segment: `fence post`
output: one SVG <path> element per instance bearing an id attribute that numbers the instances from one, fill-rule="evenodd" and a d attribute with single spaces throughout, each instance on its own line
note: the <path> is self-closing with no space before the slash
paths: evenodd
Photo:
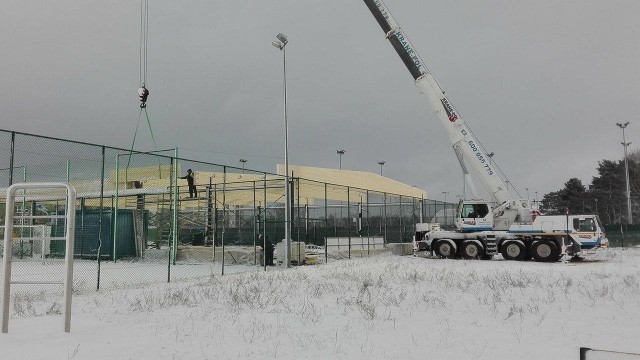
<path id="1" fill-rule="evenodd" d="M 309 244 L 310 242 L 309 237 L 310 239 L 309 222 L 310 210 L 308 202 L 308 198 L 306 198 L 306 202 L 304 210 L 305 230 L 305 244 Z M 314 228 L 315 230 L 315 226 L 314 224 Z M 314 238 L 315 240 L 315 235 Z"/>
<path id="2" fill-rule="evenodd" d="M 256 216 L 256 182 L 252 180 L 253 196 L 253 234 L 254 256 L 254 266 L 257 266 L 257 245 L 256 241 L 257 241 Z"/>
<path id="3" fill-rule="evenodd" d="M 298 178 L 297 181 L 297 186 L 296 190 L 297 196 L 296 195 L 297 204 L 296 208 L 297 218 L 296 224 L 297 228 L 298 256 L 298 266 L 302 265 L 301 260 L 300 238 L 300 178 Z"/>
<path id="4" fill-rule="evenodd" d="M 325 219 L 325 230 L 324 235 L 325 242 L 324 240 L 325 246 L 325 264 L 329 263 L 328 262 L 327 243 L 328 223 L 328 210 L 327 189 L 327 183 L 324 183 L 324 199 Z"/>
<path id="5" fill-rule="evenodd" d="M 412 216 L 411 220 L 415 229 L 416 219 L 416 213 L 415 215 L 416 209 L 416 198 L 414 197 L 412 197 Z"/>
<path id="6" fill-rule="evenodd" d="M 420 211 L 419 222 L 422 223 L 424 222 L 423 214 L 425 209 L 424 208 L 424 195 L 421 195 L 420 204 Z"/>
<path id="7" fill-rule="evenodd" d="M 173 172 L 175 188 L 174 189 L 174 206 L 173 210 L 172 239 L 173 250 L 172 251 L 173 265 L 176 264 L 178 248 L 178 233 L 179 223 L 180 198 L 178 182 L 179 166 L 178 148 L 174 148 L 174 155 L 175 159 L 174 164 L 174 174 Z"/>
<path id="8" fill-rule="evenodd" d="M 264 202 L 263 207 L 263 257 L 264 271 L 267 271 L 266 254 L 266 248 L 267 226 L 267 174 L 263 172 L 263 198 Z"/>
<path id="9" fill-rule="evenodd" d="M 26 189 L 22 191 L 23 197 L 22 196 L 21 209 L 23 217 L 25 215 L 26 211 Z M 23 166 L 23 180 L 22 178 L 23 184 L 27 182 L 27 165 Z M 24 255 L 24 242 L 22 239 L 20 242 L 20 259 L 23 259 Z M 24 217 L 20 220 L 21 225 L 23 226 L 20 231 L 21 235 L 23 234 L 24 230 L 25 221 Z M 69 182 L 68 180 L 67 178 L 67 182 Z"/>
<path id="10" fill-rule="evenodd" d="M 80 237 L 80 258 L 83 258 L 84 252 L 83 254 L 84 248 L 84 219 L 86 207 L 86 202 L 84 197 L 80 197 L 80 230 L 82 234 Z M 34 213 L 36 212 L 32 212 L 32 214 Z"/>
<path id="11" fill-rule="evenodd" d="M 366 216 L 367 236 L 367 255 L 370 256 L 370 238 L 371 240 L 370 231 L 370 220 L 369 215 L 370 211 L 369 204 L 369 190 L 366 190 L 366 210 L 367 214 Z"/>
<path id="12" fill-rule="evenodd" d="M 14 165 L 15 145 L 15 133 L 13 130 L 11 133 L 10 158 L 9 175 L 9 186 L 13 185 L 13 177 Z"/>
<path id="13" fill-rule="evenodd" d="M 225 240 L 226 218 L 226 166 L 223 166 L 223 184 L 222 197 L 223 195 L 222 204 L 223 210 L 222 219 L 222 234 L 221 238 L 222 246 L 222 260 L 221 275 L 224 275 L 225 259 Z"/>
<path id="14" fill-rule="evenodd" d="M 383 235 L 384 233 L 383 244 L 385 249 L 386 249 L 387 239 L 387 215 L 386 202 L 387 196 L 386 192 L 384 193 L 383 194 L 383 224 L 384 230 Z"/>
<path id="15" fill-rule="evenodd" d="M 404 224 L 403 219 L 403 210 L 402 195 L 399 195 L 399 213 L 400 241 L 401 245 L 400 246 L 400 253 L 402 257 L 404 254 L 404 249 L 403 242 L 404 244 L 403 237 L 404 233 L 403 228 Z"/>
<path id="16" fill-rule="evenodd" d="M 169 235 L 167 239 L 168 244 L 168 252 L 167 275 L 167 282 L 170 283 L 171 265 L 172 244 L 173 222 L 173 217 L 174 209 L 173 211 L 174 203 L 173 205 L 175 188 L 174 179 L 174 164 L 175 160 L 172 156 L 170 159 L 170 173 L 169 196 L 169 221 L 171 226 L 171 230 L 169 231 Z"/>
<path id="17" fill-rule="evenodd" d="M 213 262 L 215 262 L 216 258 L 216 251 L 215 251 L 217 236 L 218 213 L 217 200 L 217 183 L 213 185 L 214 192 L 213 199 L 213 211 L 212 216 L 213 216 L 212 220 L 213 230 L 213 237 L 212 241 L 213 253 Z"/>
<path id="18" fill-rule="evenodd" d="M 210 176 L 209 180 L 209 184 L 206 189 L 206 193 L 207 203 L 205 214 L 205 235 L 204 244 L 206 245 L 209 240 L 211 240 L 212 230 L 211 222 L 212 216 L 212 179 Z"/>
<path id="19" fill-rule="evenodd" d="M 119 162 L 120 156 L 118 153 L 116 156 L 116 163 L 115 186 L 115 203 L 114 205 L 113 230 L 112 260 L 115 264 L 116 260 L 117 253 L 116 252 L 116 248 L 118 232 L 118 222 L 117 222 L 119 206 Z"/>
<path id="20" fill-rule="evenodd" d="M 348 217 L 347 221 L 347 225 L 348 245 L 348 257 L 350 260 L 351 256 L 351 227 L 350 206 L 350 187 L 347 187 L 347 217 Z"/>
<path id="21" fill-rule="evenodd" d="M 101 172 L 100 195 L 98 227 L 98 238 L 97 261 L 97 285 L 96 290 L 100 289 L 101 262 L 102 233 L 102 223 L 104 199 L 104 184 L 105 162 L 105 147 L 101 146 L 101 153 L 102 161 Z"/>

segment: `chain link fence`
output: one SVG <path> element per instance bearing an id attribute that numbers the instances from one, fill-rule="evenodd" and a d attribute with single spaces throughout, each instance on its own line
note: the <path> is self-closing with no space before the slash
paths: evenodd
<path id="1" fill-rule="evenodd" d="M 285 177 L 274 174 L 180 158 L 178 149 L 149 153 L 132 152 L 128 150 L 27 134 L 0 130 L 0 225 L 4 225 L 6 187 L 19 182 L 69 182 L 77 189 L 75 245 L 74 285 L 75 291 L 121 287 L 238 272 L 265 270 L 265 248 L 275 244 L 275 264 L 284 260 L 285 214 Z M 430 200 L 320 182 L 294 177 L 290 179 L 292 244 L 290 257 L 293 264 L 320 264 L 345 258 L 368 256 L 389 250 L 399 255 L 412 254 L 411 242 L 416 222 L 439 222 L 445 227 L 453 225 L 454 205 Z M 14 263 L 14 274 L 35 272 L 44 277 L 51 276 L 55 267 L 59 272 L 63 264 L 52 262 L 64 256 L 64 244 L 53 241 L 42 251 L 40 243 L 22 243 L 13 252 L 13 259 L 40 256 L 46 261 L 39 263 Z M 64 197 L 32 198 L 23 196 L 16 201 L 15 214 L 24 215 L 64 214 Z M 30 219 L 26 216 L 14 225 L 18 231 L 55 236 L 64 231 L 63 220 Z M 188 169 L 194 177 L 189 180 Z"/>

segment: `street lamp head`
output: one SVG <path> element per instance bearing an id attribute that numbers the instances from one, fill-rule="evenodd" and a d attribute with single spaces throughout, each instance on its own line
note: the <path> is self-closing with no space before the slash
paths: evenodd
<path id="1" fill-rule="evenodd" d="M 277 41 L 273 41 L 272 44 L 275 47 L 281 50 L 283 49 L 284 45 L 281 43 Z"/>
<path id="2" fill-rule="evenodd" d="M 240 159 L 239 162 L 241 163 L 245 163 L 248 161 L 245 159 Z"/>
<path id="3" fill-rule="evenodd" d="M 627 127 L 630 123 L 631 122 L 625 122 L 624 124 L 620 123 L 616 123 L 617 126 L 623 129 Z"/>
<path id="4" fill-rule="evenodd" d="M 287 36 L 281 33 L 280 33 L 276 35 L 276 37 L 283 45 L 283 46 L 287 44 L 288 43 Z"/>
<path id="5" fill-rule="evenodd" d="M 379 161 L 378 164 L 382 166 L 383 165 L 385 164 L 385 161 Z"/>
<path id="6" fill-rule="evenodd" d="M 345 150 L 337 150 L 337 154 L 341 155 L 345 154 Z"/>

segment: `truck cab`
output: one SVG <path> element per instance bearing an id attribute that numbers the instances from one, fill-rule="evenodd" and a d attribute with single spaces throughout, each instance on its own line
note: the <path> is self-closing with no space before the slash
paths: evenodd
<path id="1" fill-rule="evenodd" d="M 508 232 L 515 235 L 522 235 L 533 238 L 550 237 L 556 236 L 560 234 L 563 236 L 567 235 L 573 245 L 572 251 L 578 253 L 584 250 L 591 250 L 597 248 L 608 246 L 608 240 L 600 221 L 597 215 L 542 215 L 536 217 L 532 223 L 528 224 L 513 224 Z"/>
<path id="2" fill-rule="evenodd" d="M 493 221 L 494 223 L 493 215 L 490 203 L 486 201 L 470 200 L 460 201 L 458 205 L 456 220 L 455 219 L 457 229 L 463 232 L 467 232 L 488 231 L 493 230 Z"/>

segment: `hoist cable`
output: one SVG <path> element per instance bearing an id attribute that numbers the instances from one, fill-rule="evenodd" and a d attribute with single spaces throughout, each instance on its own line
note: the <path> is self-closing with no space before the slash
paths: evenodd
<path id="1" fill-rule="evenodd" d="M 148 12 L 148 0 L 141 0 L 140 5 L 140 12 L 139 61 L 139 78 L 141 87 L 146 88 L 147 78 L 148 50 L 148 21 L 149 17 Z M 140 109 L 135 131 L 127 163 L 125 175 L 125 181 L 128 181 L 128 170 L 130 166 L 132 156 L 134 149 L 143 109 L 150 132 L 154 148 L 157 152 L 157 147 L 154 134 L 151 125 L 145 102 L 141 102 Z M 159 160 L 159 175 L 161 179 L 161 166 Z"/>
<path id="2" fill-rule="evenodd" d="M 143 0 L 141 0 L 140 7 L 140 23 L 139 46 L 139 83 L 142 84 L 143 82 L 143 46 L 144 40 L 143 42 L 144 36 L 144 15 Z"/>
<path id="3" fill-rule="evenodd" d="M 140 75 L 140 84 L 144 86 L 147 82 L 148 46 L 148 34 L 149 30 L 148 17 L 149 19 L 148 10 L 148 0 L 141 0 L 140 5 L 140 38 L 139 36 L 140 44 L 139 53 L 140 69 L 139 67 Z"/>
<path id="4" fill-rule="evenodd" d="M 145 6 L 144 17 L 144 74 L 143 81 L 146 85 L 147 79 L 147 75 L 148 55 L 148 41 L 149 27 L 148 16 L 149 18 L 148 9 L 148 0 L 143 0 Z"/>

